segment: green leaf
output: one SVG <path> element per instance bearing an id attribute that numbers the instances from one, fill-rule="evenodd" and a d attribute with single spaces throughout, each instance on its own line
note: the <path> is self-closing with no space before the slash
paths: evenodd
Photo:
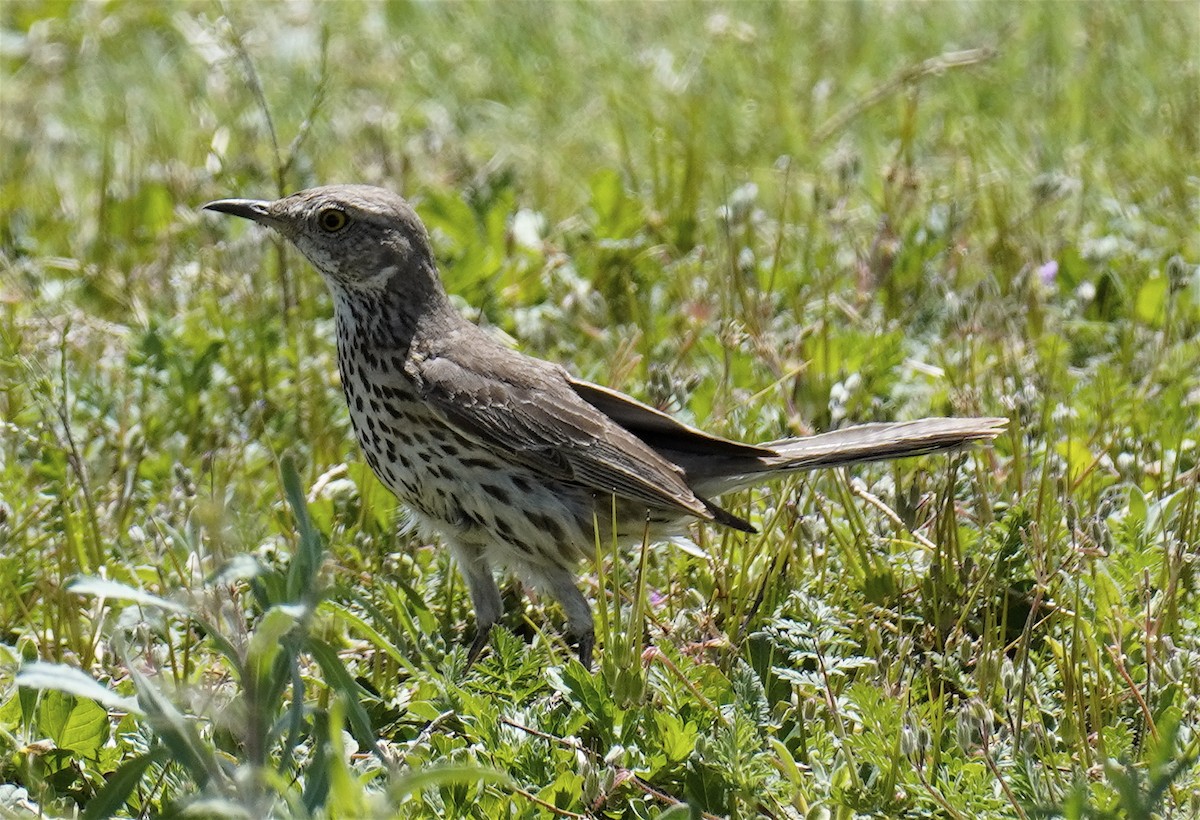
<path id="1" fill-rule="evenodd" d="M 185 606 L 121 583 L 106 579 L 91 577 L 80 577 L 68 583 L 67 590 L 76 594 L 112 600 L 119 600 L 146 606 L 151 606 L 187 615 L 188 610 Z"/>
<path id="2" fill-rule="evenodd" d="M 216 757 L 216 750 L 202 741 L 195 728 L 149 679 L 135 668 L 131 668 L 130 673 L 138 693 L 139 700 L 154 731 L 170 751 L 172 760 L 184 768 L 199 787 L 204 788 L 208 782 L 221 774 L 221 769 Z"/>
<path id="3" fill-rule="evenodd" d="M 696 815 L 687 803 L 679 803 L 667 809 L 657 816 L 657 820 L 688 820 Z"/>
<path id="4" fill-rule="evenodd" d="M 695 748 L 698 730 L 694 723 L 686 723 L 677 715 L 667 711 L 653 711 L 651 715 L 658 729 L 660 736 L 660 745 L 669 762 L 678 763 L 686 760 Z"/>
<path id="5" fill-rule="evenodd" d="M 54 740 L 59 749 L 69 750 L 73 757 L 87 759 L 95 758 L 99 750 L 108 739 L 110 726 L 108 711 L 91 699 L 79 698 L 60 692 L 53 691 L 47 693 L 40 704 L 38 720 L 39 731 Z"/>
<path id="6" fill-rule="evenodd" d="M 137 714 L 142 711 L 136 701 L 119 695 L 96 681 L 91 677 L 77 668 L 65 665 L 34 661 L 23 666 L 16 676 L 17 686 L 33 689 L 57 691 L 92 700 L 107 707 Z"/>
<path id="7" fill-rule="evenodd" d="M 418 669 L 396 646 L 394 642 L 380 632 L 367 620 L 341 604 L 326 600 L 321 604 L 322 610 L 335 614 L 353 629 L 359 632 L 375 647 L 389 656 L 413 675 L 418 674 Z M 374 615 L 379 614 L 378 608 L 355 593 L 348 591 L 347 595 L 362 604 Z M 386 619 L 377 618 L 376 621 L 387 625 L 390 633 L 394 635 L 395 631 Z"/>
<path id="8" fill-rule="evenodd" d="M 1142 322 L 1156 327 L 1161 325 L 1164 318 L 1169 284 L 1167 277 L 1162 275 L 1157 275 L 1144 280 L 1138 290 L 1135 303 L 1135 315 Z"/>
<path id="9" fill-rule="evenodd" d="M 291 458 L 283 458 L 281 466 L 281 476 L 288 502 L 293 512 L 300 538 L 297 551 L 288 570 L 287 581 L 287 591 L 290 601 L 315 601 L 318 595 L 319 574 L 324 554 L 324 540 L 311 520 L 298 474 Z"/>
<path id="10" fill-rule="evenodd" d="M 393 780 L 389 790 L 394 798 L 412 794 L 427 788 L 451 786 L 460 784 L 487 783 L 510 787 L 516 786 L 511 778 L 503 772 L 479 766 L 461 765 L 442 765 L 423 769 L 411 770 Z"/>
<path id="11" fill-rule="evenodd" d="M 593 675 L 576 662 L 572 661 L 563 666 L 547 670 L 547 679 L 553 687 L 564 694 L 602 726 L 610 727 L 614 724 L 613 715 L 615 708 L 612 696 L 599 676 Z"/>
<path id="12" fill-rule="evenodd" d="M 598 236 L 621 239 L 626 238 L 638 228 L 640 215 L 638 203 L 630 197 L 619 173 L 615 170 L 605 169 L 594 174 L 590 179 L 591 204 L 596 217 L 595 229 Z"/>
<path id="13" fill-rule="evenodd" d="M 311 638 L 307 646 L 320 667 L 330 688 L 342 696 L 352 733 L 356 740 L 366 748 L 375 749 L 376 738 L 368 715 L 360 700 L 361 687 L 355 682 L 334 650 L 325 643 Z"/>
<path id="14" fill-rule="evenodd" d="M 1128 506 L 1126 516 L 1126 520 L 1136 528 L 1143 524 L 1147 520 L 1148 506 L 1145 495 L 1139 487 L 1130 485 L 1128 497 Z"/>
<path id="15" fill-rule="evenodd" d="M 250 639 L 246 656 L 246 674 L 253 676 L 260 685 L 265 685 L 275 668 L 276 659 L 285 647 L 284 639 L 308 614 L 308 608 L 300 604 L 288 604 L 273 606 L 264 614 Z"/>
<path id="16" fill-rule="evenodd" d="M 362 784 L 355 776 L 347 763 L 342 733 L 346 700 L 343 695 L 337 695 L 330 706 L 327 729 L 328 735 L 324 745 L 329 752 L 320 756 L 322 770 L 319 775 L 320 779 L 328 783 L 328 805 L 336 806 L 339 813 L 345 816 L 362 816 L 368 813 Z"/>
<path id="17" fill-rule="evenodd" d="M 805 781 L 792 753 L 778 736 L 770 735 L 767 739 L 769 745 L 775 756 L 775 760 L 782 773 L 792 787 L 796 789 L 802 788 Z"/>
<path id="18" fill-rule="evenodd" d="M 1122 603 L 1120 587 L 1104 566 L 1097 566 L 1095 573 L 1095 609 L 1098 615 L 1106 618 L 1112 613 L 1120 611 Z"/>
<path id="19" fill-rule="evenodd" d="M 81 816 L 81 820 L 98 820 L 115 816 L 126 804 L 130 796 L 140 783 L 147 769 L 152 765 L 169 761 L 168 750 L 162 746 L 157 746 L 149 752 L 130 758 L 111 775 L 104 786 L 87 804 Z"/>

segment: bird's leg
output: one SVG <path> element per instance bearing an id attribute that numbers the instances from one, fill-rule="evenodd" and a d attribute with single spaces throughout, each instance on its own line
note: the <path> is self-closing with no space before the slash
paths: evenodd
<path id="1" fill-rule="evenodd" d="M 576 585 L 572 571 L 563 567 L 555 567 L 551 569 L 542 569 L 543 583 L 552 596 L 560 603 L 567 618 L 567 638 L 576 643 L 579 660 L 586 669 L 591 670 L 594 644 L 594 623 L 591 608 L 586 599 Z"/>
<path id="2" fill-rule="evenodd" d="M 461 573 L 466 581 L 476 620 L 476 633 L 469 648 L 466 669 L 470 669 L 488 643 L 489 633 L 502 614 L 502 602 L 499 590 L 486 559 L 479 550 L 452 545 L 451 548 L 458 562 Z"/>
<path id="3" fill-rule="evenodd" d="M 589 629 L 586 633 L 578 636 L 577 645 L 577 650 L 579 659 L 584 668 L 590 672 L 592 669 L 592 665 L 594 642 L 594 629 Z"/>
<path id="4" fill-rule="evenodd" d="M 492 625 L 477 621 L 476 632 L 469 649 L 466 664 L 463 671 L 469 671 L 485 647 L 487 646 Z"/>

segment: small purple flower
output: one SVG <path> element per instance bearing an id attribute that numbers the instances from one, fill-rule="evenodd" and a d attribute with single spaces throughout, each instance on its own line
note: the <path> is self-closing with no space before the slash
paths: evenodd
<path id="1" fill-rule="evenodd" d="M 1059 266 L 1057 260 L 1051 260 L 1046 262 L 1037 268 L 1037 273 L 1040 280 L 1043 284 L 1049 287 L 1054 285 L 1059 270 Z"/>

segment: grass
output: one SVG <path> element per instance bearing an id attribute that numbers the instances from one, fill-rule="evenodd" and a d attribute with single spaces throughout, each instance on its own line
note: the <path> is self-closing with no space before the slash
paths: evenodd
<path id="1" fill-rule="evenodd" d="M 5 815 L 537 817 L 1188 817 L 1200 814 L 1200 609 L 1197 598 L 1200 468 L 1200 27 L 1191 4 L 352 4 L 70 3 L 4 1 L 0 105 L 0 798 Z M 581 583 L 598 610 L 598 670 L 586 673 L 563 644 L 557 607 L 509 582 L 503 626 L 483 661 L 464 674 L 468 598 L 446 551 L 413 536 L 356 451 L 336 377 L 330 303 L 316 274 L 261 232 L 201 217 L 199 204 L 223 196 L 267 196 L 338 180 L 385 184 L 414 199 L 434 238 L 446 282 L 468 313 L 537 354 L 722 433 L 760 440 L 853 422 L 953 413 L 1009 416 L 1011 430 L 988 449 L 792 479 L 731 502 L 760 535 L 695 528 L 691 547 L 599 548 Z"/>

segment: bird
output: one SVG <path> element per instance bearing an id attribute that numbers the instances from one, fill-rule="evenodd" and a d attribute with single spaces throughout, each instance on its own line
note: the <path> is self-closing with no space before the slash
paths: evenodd
<path id="1" fill-rule="evenodd" d="M 475 633 L 467 655 L 466 669 L 480 656 L 503 609 L 495 572 L 504 568 L 559 601 L 566 619 L 566 636 L 585 668 L 592 668 L 594 624 L 590 605 L 577 584 L 578 569 L 599 543 L 635 543 L 679 535 L 695 520 L 750 533 L 754 526 L 715 501 L 725 493 L 798 471 L 921 455 L 993 439 L 1005 429 L 1007 418 L 937 418 L 857 425 L 821 434 L 750 444 L 710 434 L 616 390 L 577 378 L 559 364 L 525 355 L 465 317 L 454 305 L 443 286 L 427 230 L 410 202 L 388 189 L 356 184 L 315 187 L 274 200 L 222 199 L 204 204 L 203 209 L 244 218 L 276 231 L 297 248 L 323 278 L 332 297 L 340 379 L 356 438 L 373 472 L 408 510 L 424 537 L 439 539 L 451 552 L 466 583 L 475 616 Z"/>

